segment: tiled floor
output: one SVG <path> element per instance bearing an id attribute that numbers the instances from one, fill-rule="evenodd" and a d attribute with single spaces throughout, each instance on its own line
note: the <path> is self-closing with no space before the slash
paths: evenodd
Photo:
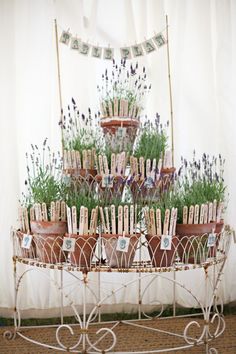
<path id="1" fill-rule="evenodd" d="M 164 334 L 159 332 L 143 329 L 122 323 L 118 323 L 114 330 L 117 337 L 117 344 L 112 352 L 116 351 L 130 353 L 135 352 L 140 353 L 144 350 L 146 354 L 156 349 L 162 350 L 158 353 L 163 353 L 162 348 L 187 345 L 183 338 Z M 8 341 L 3 338 L 3 334 L 7 327 L 0 327 L 0 354 L 37 354 L 46 353 L 57 354 L 63 352 L 55 349 L 47 349 L 37 345 L 28 342 L 17 335 L 15 339 Z M 236 315 L 229 315 L 225 317 L 226 323 L 226 331 L 210 345 L 218 350 L 218 354 L 236 354 Z M 182 335 L 187 323 L 191 321 L 195 321 L 195 318 L 180 318 L 176 319 L 168 319 L 142 322 L 143 325 L 161 330 L 172 331 L 178 334 Z M 55 328 L 34 328 L 32 329 L 22 329 L 20 333 L 25 334 L 35 340 L 56 345 Z M 71 337 L 67 329 L 61 329 L 60 336 L 62 343 L 67 347 L 75 344 L 77 341 L 81 332 L 78 327 L 73 327 L 75 332 L 74 338 Z M 202 354 L 207 352 L 204 346 L 196 346 L 192 348 L 183 349 L 173 352 L 177 354 L 185 353 L 195 353 Z M 193 324 L 189 330 L 188 335 L 192 337 L 198 338 L 203 328 L 203 321 L 200 321 L 200 328 Z M 108 349 L 112 343 L 112 337 L 108 333 L 98 345 L 99 349 Z M 99 326 L 92 326 L 89 330 L 88 335 L 93 344 L 97 338 L 95 333 Z M 86 352 L 81 351 L 81 346 L 78 346 L 76 353 L 85 353 L 96 352 L 91 349 Z M 112 324 L 107 324 L 102 327 L 112 328 Z M 212 333 L 216 327 L 216 324 L 210 328 Z M 216 354 L 213 350 L 210 354 Z"/>

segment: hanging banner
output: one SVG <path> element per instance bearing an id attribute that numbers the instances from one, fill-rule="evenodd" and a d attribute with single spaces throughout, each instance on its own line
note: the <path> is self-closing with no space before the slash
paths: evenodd
<path id="1" fill-rule="evenodd" d="M 60 43 L 64 44 L 69 46 L 69 42 L 71 50 L 77 50 L 81 54 L 85 56 L 89 55 L 94 58 L 109 60 L 112 60 L 114 57 L 114 48 L 110 48 L 110 46 L 106 47 L 102 47 L 91 44 L 80 39 L 70 33 L 69 30 L 65 31 L 63 30 L 60 37 Z M 151 53 L 155 51 L 167 43 L 164 33 L 160 32 L 153 37 L 143 42 L 132 45 L 119 48 L 120 54 L 122 59 L 128 59 L 137 58 Z"/>

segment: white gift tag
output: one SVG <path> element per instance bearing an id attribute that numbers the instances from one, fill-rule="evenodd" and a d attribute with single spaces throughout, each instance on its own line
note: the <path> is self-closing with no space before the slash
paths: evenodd
<path id="1" fill-rule="evenodd" d="M 172 236 L 170 235 L 162 235 L 161 240 L 161 244 L 160 249 L 163 250 L 171 250 L 172 242 Z"/>
<path id="2" fill-rule="evenodd" d="M 214 233 L 210 233 L 208 236 L 208 238 L 207 247 L 211 247 L 215 246 L 216 238 L 216 234 Z"/>
<path id="3" fill-rule="evenodd" d="M 131 238 L 127 237 L 119 236 L 118 238 L 116 250 L 119 251 L 123 252 L 127 252 L 128 250 L 130 239 Z"/>
<path id="4" fill-rule="evenodd" d="M 124 127 L 118 127 L 117 132 L 117 138 L 124 138 L 126 135 L 127 129 Z"/>
<path id="5" fill-rule="evenodd" d="M 145 182 L 144 181 L 144 186 L 148 189 L 150 189 L 154 187 L 154 182 L 151 176 L 147 177 L 147 178 Z"/>
<path id="6" fill-rule="evenodd" d="M 102 186 L 103 188 L 107 187 L 108 188 L 112 188 L 113 186 L 113 175 L 109 174 L 110 175 L 103 175 L 102 178 Z"/>
<path id="7" fill-rule="evenodd" d="M 30 248 L 32 240 L 32 235 L 26 234 L 24 234 L 23 237 L 21 244 L 21 248 L 28 249 Z"/>
<path id="8" fill-rule="evenodd" d="M 65 251 L 67 251 L 74 252 L 75 248 L 75 243 L 76 239 L 75 238 L 65 237 L 64 236 L 62 250 Z"/>

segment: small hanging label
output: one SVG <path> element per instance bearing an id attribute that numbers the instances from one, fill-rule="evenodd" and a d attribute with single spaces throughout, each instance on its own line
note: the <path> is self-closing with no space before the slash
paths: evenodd
<path id="1" fill-rule="evenodd" d="M 75 248 L 75 243 L 76 239 L 75 238 L 65 237 L 63 239 L 63 244 L 62 249 L 63 251 L 67 251 L 74 252 Z"/>
<path id="2" fill-rule="evenodd" d="M 23 237 L 21 244 L 21 248 L 28 249 L 30 248 L 32 240 L 32 235 L 26 234 L 24 234 Z"/>
<path id="3" fill-rule="evenodd" d="M 150 176 L 148 177 L 147 178 L 145 182 L 144 185 L 147 189 L 150 189 L 154 187 L 154 182 L 151 176 Z"/>
<path id="4" fill-rule="evenodd" d="M 122 138 L 126 137 L 126 128 L 124 127 L 118 127 L 117 132 L 117 138 Z"/>
<path id="5" fill-rule="evenodd" d="M 113 186 L 113 175 L 109 174 L 110 175 L 103 175 L 102 180 L 102 186 L 103 188 L 107 187 L 108 188 L 112 188 Z"/>
<path id="6" fill-rule="evenodd" d="M 116 250 L 119 251 L 124 252 L 128 252 L 129 242 L 130 244 L 130 239 L 129 237 L 119 236 L 118 238 Z"/>
<path id="7" fill-rule="evenodd" d="M 216 234 L 214 233 L 210 233 L 208 237 L 207 247 L 211 247 L 215 246 L 216 238 Z"/>
<path id="8" fill-rule="evenodd" d="M 162 235 L 161 240 L 161 244 L 160 249 L 163 250 L 171 250 L 172 242 L 172 236 L 170 235 Z"/>

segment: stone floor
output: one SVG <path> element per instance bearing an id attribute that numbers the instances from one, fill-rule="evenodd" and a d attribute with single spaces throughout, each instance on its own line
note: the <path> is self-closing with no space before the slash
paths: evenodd
<path id="1" fill-rule="evenodd" d="M 114 329 L 117 339 L 117 344 L 112 352 L 116 351 L 130 353 L 134 352 L 139 353 L 145 352 L 146 354 L 158 349 L 160 350 L 159 353 L 163 353 L 162 349 L 187 345 L 183 338 L 165 334 L 154 330 L 150 330 L 119 322 L 117 322 Z M 14 340 L 6 340 L 3 336 L 4 332 L 12 327 L 0 327 L 0 354 L 34 354 L 49 353 L 53 354 L 62 353 L 62 351 L 55 349 L 48 349 L 31 343 L 26 341 L 18 335 Z M 219 354 L 236 354 L 236 315 L 225 315 L 226 325 L 226 330 L 220 337 L 216 339 L 209 345 L 217 349 Z M 165 319 L 137 322 L 131 323 L 139 324 L 156 329 L 173 332 L 182 335 L 187 323 L 197 320 L 197 318 L 176 318 L 174 319 Z M 56 328 L 33 328 L 21 329 L 21 333 L 34 340 L 53 345 L 57 345 L 55 336 Z M 75 334 L 75 339 L 70 335 L 68 329 L 61 329 L 60 334 L 61 341 L 67 348 L 75 344 L 81 332 L 77 326 L 73 327 Z M 195 353 L 201 354 L 206 353 L 205 346 L 196 346 L 192 348 L 183 349 L 172 351 L 177 354 L 186 353 Z M 194 325 L 189 328 L 188 335 L 192 338 L 198 338 L 202 330 L 203 320 L 198 320 L 200 328 Z M 108 349 L 112 343 L 112 339 L 111 334 L 107 334 L 97 345 L 99 349 Z M 88 336 L 93 344 L 98 338 L 95 333 L 101 326 L 95 325 L 89 328 Z M 81 351 L 81 346 L 78 346 L 76 353 L 84 353 L 95 352 L 93 349 L 86 352 Z M 115 324 L 106 323 L 102 327 L 112 328 Z M 212 334 L 216 326 L 216 322 L 211 328 Z M 211 354 L 216 353 L 212 350 Z M 104 335 L 103 331 L 100 336 Z"/>

